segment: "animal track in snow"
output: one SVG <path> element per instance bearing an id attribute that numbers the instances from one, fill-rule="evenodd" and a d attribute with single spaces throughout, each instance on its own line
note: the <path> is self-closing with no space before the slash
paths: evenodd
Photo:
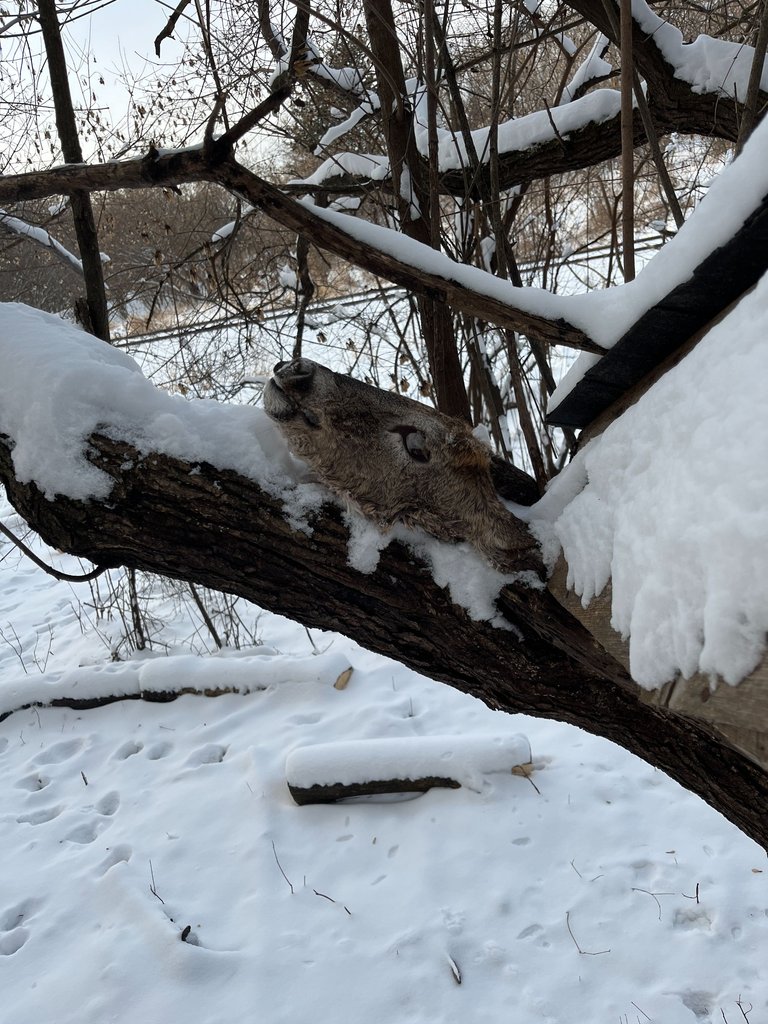
<path id="1" fill-rule="evenodd" d="M 158 760 L 164 758 L 172 751 L 173 747 L 171 743 L 164 741 L 162 741 L 155 744 L 151 747 L 147 749 L 146 755 L 149 760 Z"/>
<path id="2" fill-rule="evenodd" d="M 130 740 L 122 744 L 113 755 L 114 758 L 120 760 L 125 760 L 138 753 L 143 749 L 143 744 L 132 740 Z"/>
<path id="3" fill-rule="evenodd" d="M 29 933 L 27 929 L 23 928 L 16 928 L 15 930 L 8 932 L 0 937 L 0 955 L 12 955 L 17 952 L 25 944 L 29 937 Z"/>
<path id="4" fill-rule="evenodd" d="M 84 823 L 78 826 L 64 837 L 64 841 L 69 841 L 83 845 L 87 845 L 94 841 L 106 825 L 103 821 L 95 820 L 90 822 Z"/>
<path id="5" fill-rule="evenodd" d="M 95 806 L 98 813 L 105 816 L 112 816 L 117 810 L 120 804 L 120 795 L 115 791 L 111 791 L 102 797 Z"/>
<path id="6" fill-rule="evenodd" d="M 35 757 L 35 763 L 40 764 L 57 764 L 69 759 L 75 755 L 83 746 L 83 740 L 79 739 L 73 739 L 55 743 Z"/>
<path id="7" fill-rule="evenodd" d="M 119 844 L 111 849 L 108 855 L 99 866 L 99 874 L 103 876 L 113 867 L 119 863 L 127 863 L 130 859 L 132 855 L 132 848 L 126 844 Z"/>
<path id="8" fill-rule="evenodd" d="M 12 906 L 4 911 L 0 915 L 0 932 L 9 932 L 18 929 L 21 924 L 31 918 L 36 912 L 44 904 L 44 900 L 30 897 Z"/>
<path id="9" fill-rule="evenodd" d="M 50 821 L 59 816 L 63 809 L 62 805 L 57 805 L 44 808 L 18 816 L 15 820 L 19 823 L 27 823 L 33 825 L 41 824 Z"/>
<path id="10" fill-rule="evenodd" d="M 26 776 L 15 783 L 15 788 L 23 789 L 32 792 L 36 792 L 45 788 L 49 783 L 51 779 L 40 773 L 33 773 Z"/>
<path id="11" fill-rule="evenodd" d="M 216 744 L 208 744 L 192 753 L 185 763 L 189 767 L 194 767 L 207 764 L 220 763 L 224 758 L 227 752 L 227 747 Z"/>

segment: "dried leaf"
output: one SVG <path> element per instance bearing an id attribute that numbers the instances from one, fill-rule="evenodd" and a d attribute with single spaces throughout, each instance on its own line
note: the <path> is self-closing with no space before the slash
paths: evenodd
<path id="1" fill-rule="evenodd" d="M 348 684 L 353 672 L 353 667 L 350 667 L 341 672 L 334 684 L 334 688 L 338 690 L 344 690 Z"/>

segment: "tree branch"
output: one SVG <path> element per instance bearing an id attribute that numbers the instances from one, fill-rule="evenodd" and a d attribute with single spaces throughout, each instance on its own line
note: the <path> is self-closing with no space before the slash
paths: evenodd
<path id="1" fill-rule="evenodd" d="M 757 841 L 768 846 L 768 822 L 763 811 L 768 799 L 768 777 L 757 765 L 725 743 L 715 729 L 643 702 L 641 692 L 584 628 L 548 594 L 519 586 L 503 590 L 498 604 L 515 629 L 509 632 L 469 618 L 434 581 L 430 573 L 401 543 L 388 546 L 375 573 L 361 575 L 347 563 L 347 533 L 338 508 L 325 506 L 315 519 L 311 536 L 294 531 L 285 519 L 281 502 L 247 479 L 205 463 L 192 465 L 158 453 L 143 456 L 124 442 L 96 435 L 89 439 L 89 459 L 115 482 L 107 502 L 80 502 L 60 496 L 50 501 L 32 484 L 20 484 L 14 477 L 11 440 L 0 436 L 0 477 L 14 506 L 50 544 L 100 564 L 146 570 L 241 596 L 312 627 L 341 631 L 363 645 L 483 700 L 491 707 L 561 720 L 614 740 L 663 770 L 707 801 Z"/>
<path id="2" fill-rule="evenodd" d="M 322 210 L 296 201 L 234 160 L 219 154 L 215 146 L 213 156 L 199 147 L 162 153 L 154 149 L 143 158 L 88 165 L 62 166 L 46 171 L 0 177 L 0 202 L 21 201 L 71 193 L 77 190 L 106 191 L 175 185 L 203 181 L 215 182 L 235 192 L 289 230 L 305 234 L 317 246 L 416 293 L 443 300 L 455 309 L 556 345 L 562 345 L 599 353 L 603 351 L 581 330 L 562 318 L 552 318 L 512 305 L 516 293 L 524 303 L 526 288 L 517 293 L 509 286 L 510 300 L 498 298 L 498 280 L 477 270 L 477 291 L 461 283 L 461 276 L 469 270 L 440 255 L 445 274 L 425 268 L 436 266 L 437 254 L 428 246 L 409 240 L 411 254 L 418 254 L 418 258 L 405 257 L 400 244 L 387 253 L 356 235 L 356 219 Z M 549 298 L 553 309 L 563 305 L 561 297 L 554 295 Z M 387 239 L 386 233 L 376 238 Z"/>

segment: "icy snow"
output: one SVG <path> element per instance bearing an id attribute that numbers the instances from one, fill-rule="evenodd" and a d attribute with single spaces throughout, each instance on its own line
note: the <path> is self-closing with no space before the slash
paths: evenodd
<path id="1" fill-rule="evenodd" d="M 16 440 L 13 455 L 16 476 L 23 482 L 34 481 L 49 499 L 60 493 L 81 500 L 108 497 L 112 479 L 85 460 L 83 449 L 87 437 L 100 430 L 133 444 L 143 455 L 154 450 L 193 462 L 206 461 L 238 472 L 274 488 L 291 470 L 292 462 L 284 443 L 262 410 L 201 400 L 190 400 L 158 390 L 144 378 L 133 358 L 56 317 L 17 303 L 0 303 L 0 431 Z"/>
<path id="2" fill-rule="evenodd" d="M 255 1017 L 268 1024 L 368 1021 L 384 1024 L 611 1021 L 651 1018 L 665 1024 L 708 1024 L 741 1019 L 740 1006 L 756 1024 L 768 1016 L 768 865 L 764 852 L 694 796 L 619 748 L 565 725 L 505 715 L 331 634 L 312 633 L 318 656 L 302 628 L 265 613 L 259 622 L 265 648 L 207 657 L 178 653 L 113 663 L 98 634 L 116 626 L 103 618 L 82 632 L 77 595 L 5 549 L 0 568 L 0 619 L 5 640 L 0 645 L 0 707 L 7 712 L 19 699 L 88 692 L 103 697 L 155 681 L 164 691 L 234 685 L 245 692 L 212 699 L 190 695 L 162 704 L 130 700 L 88 710 L 45 707 L 16 711 L 0 723 L 0 837 L 4 868 L 0 882 L 0 980 L 3 1020 L 17 1024 L 128 1024 L 186 1020 L 201 1024 Z M 531 780 L 504 772 L 481 776 L 476 789 L 436 790 L 406 802 L 297 807 L 287 793 L 286 762 L 300 748 L 393 740 L 412 743 L 447 735 L 478 743 L 490 733 L 511 743 L 520 731 L 530 739 L 534 768 Z M 45 664 L 35 636 L 51 627 L 53 651 Z M 341 666 L 355 668 L 346 689 L 333 688 Z M 162 640 L 191 628 L 171 619 Z"/>
<path id="3" fill-rule="evenodd" d="M 599 437 L 587 445 L 546 494 L 533 515 L 543 518 L 536 528 L 551 562 L 561 546 L 568 565 L 568 580 L 585 605 L 612 580 L 612 626 L 629 639 L 632 677 L 645 686 L 658 686 L 679 672 L 716 674 L 735 684 L 754 668 L 764 652 L 768 621 L 768 575 L 765 562 L 768 546 L 768 407 L 765 382 L 768 369 L 768 281 L 768 276 L 680 362 Z"/>

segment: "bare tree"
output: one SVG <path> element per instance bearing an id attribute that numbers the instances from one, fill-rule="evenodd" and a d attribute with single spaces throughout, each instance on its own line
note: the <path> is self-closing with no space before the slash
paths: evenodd
<path id="1" fill-rule="evenodd" d="M 601 352 L 599 344 L 572 319 L 567 298 L 554 293 L 566 252 L 606 243 L 598 271 L 609 284 L 621 268 L 617 213 L 622 191 L 615 162 L 622 156 L 621 105 L 612 81 L 620 61 L 617 9 L 599 0 L 572 0 L 545 14 L 514 3 L 365 3 L 360 11 L 340 2 L 179 4 L 156 28 L 159 49 L 185 18 L 195 31 L 176 85 L 169 70 L 167 97 L 145 106 L 136 92 L 129 156 L 20 170 L 0 176 L 0 204 L 10 213 L 52 197 L 120 193 L 122 202 L 145 190 L 216 189 L 239 204 L 212 248 L 244 240 L 269 217 L 291 241 L 306 296 L 314 270 L 328 256 L 404 288 L 414 300 L 428 364 L 418 367 L 421 385 L 444 410 L 490 423 L 502 453 L 522 452 L 539 489 L 563 462 L 569 442 L 544 424 L 543 405 L 555 379 L 553 361 L 561 351 Z M 243 478 L 203 464 L 191 466 L 159 453 L 142 460 L 125 440 L 93 436 L 88 456 L 115 481 L 109 503 L 51 499 L 14 475 L 11 438 L 0 438 L 0 473 L 14 506 L 47 541 L 105 566 L 123 565 L 248 598 L 312 625 L 342 630 L 367 645 L 508 710 L 557 717 L 610 737 L 663 768 L 719 808 L 748 833 L 766 844 L 766 774 L 705 726 L 644 703 L 626 673 L 548 593 L 508 586 L 498 604 L 525 643 L 468 619 L 398 544 L 387 549 L 378 572 L 366 577 L 346 565 L 346 531 L 336 510 L 319 513 L 311 540 L 291 530 L 277 501 Z M 710 169 L 736 141 L 741 125 L 760 121 L 767 96 L 746 88 L 753 52 L 741 37 L 750 34 L 748 11 L 721 3 L 702 13 L 695 4 L 679 12 L 686 30 L 696 30 L 706 16 L 737 75 L 705 86 L 685 75 L 685 44 L 673 34 L 648 30 L 669 24 L 637 2 L 629 29 L 633 70 L 642 80 L 648 116 L 635 118 L 622 146 L 634 148 L 633 175 L 625 175 L 623 191 L 633 188 L 636 218 L 675 220 L 662 172 L 667 171 L 684 206 L 694 204 L 701 168 Z M 263 173 L 245 145 L 258 132 L 293 141 L 316 150 L 311 166 Z M 255 318 L 255 303 L 238 279 L 234 249 L 221 256 L 199 255 L 216 299 Z M 173 273 L 192 290 L 194 264 L 181 258 Z M 410 357 L 407 332 L 394 332 L 397 358 Z M 526 285 L 544 282 L 553 290 L 545 299 Z M 161 247 L 156 237 L 147 239 L 145 260 Z M 658 140 L 671 137 L 675 144 L 660 151 Z"/>

